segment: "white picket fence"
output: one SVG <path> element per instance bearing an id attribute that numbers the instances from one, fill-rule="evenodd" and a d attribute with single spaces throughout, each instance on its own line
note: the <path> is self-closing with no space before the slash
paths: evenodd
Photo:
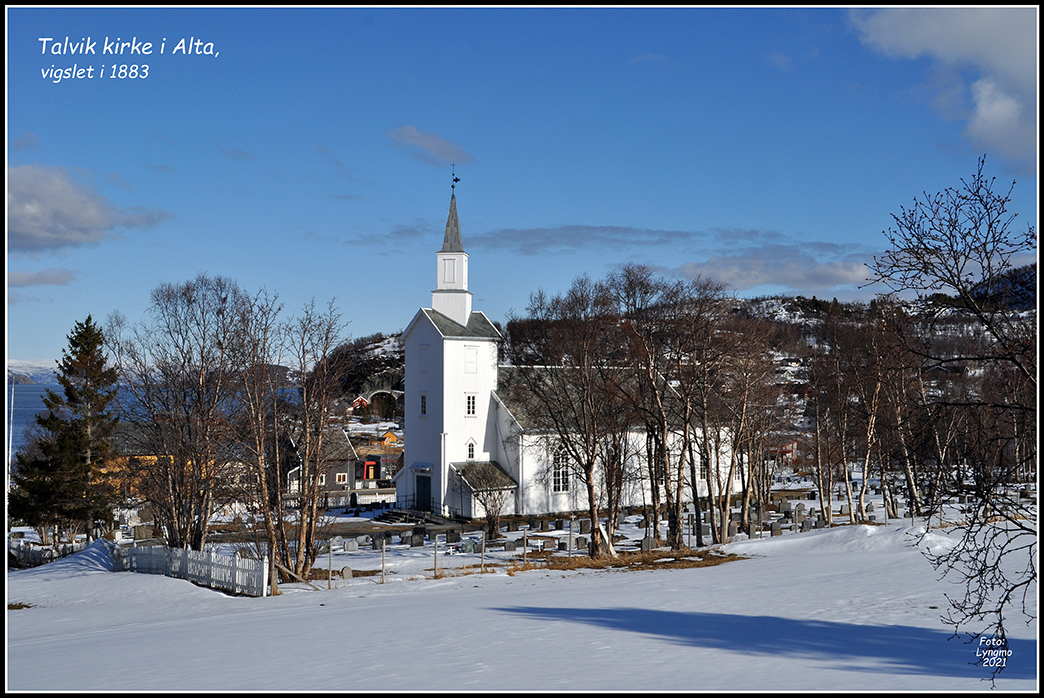
<path id="1" fill-rule="evenodd" d="M 267 557 L 258 560 L 218 554 L 214 551 L 197 551 L 153 545 L 124 548 L 121 563 L 123 570 L 144 573 L 159 574 L 188 580 L 200 585 L 221 589 L 235 593 L 258 597 L 266 596 L 268 587 L 268 566 Z"/>
<path id="2" fill-rule="evenodd" d="M 30 545 L 23 541 L 17 539 L 8 542 L 9 555 L 13 555 L 21 567 L 33 567 L 45 564 L 70 555 L 83 550 L 89 545 L 85 541 L 69 544 L 61 544 L 46 547 Z"/>

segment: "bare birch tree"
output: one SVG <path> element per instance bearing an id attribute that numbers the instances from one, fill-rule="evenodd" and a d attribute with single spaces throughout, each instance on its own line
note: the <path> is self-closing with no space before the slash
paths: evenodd
<path id="1" fill-rule="evenodd" d="M 233 280 L 199 274 L 194 280 L 180 284 L 162 284 L 153 291 L 148 320 L 132 327 L 118 312 L 110 316 L 106 335 L 114 365 L 121 374 L 123 390 L 118 399 L 119 418 L 143 438 L 135 445 L 140 454 L 151 457 L 133 460 L 139 470 L 134 474 L 144 496 L 156 508 L 170 546 L 201 550 L 207 538 L 209 520 L 225 483 L 230 458 L 231 421 L 236 395 L 235 368 L 232 354 L 235 320 L 247 298 Z"/>
<path id="2" fill-rule="evenodd" d="M 963 434 L 974 496 L 967 525 L 961 528 L 958 542 L 945 553 L 928 556 L 939 570 L 964 582 L 964 595 L 950 599 L 951 608 L 944 618 L 957 631 L 976 622 L 973 638 L 988 632 L 1005 641 L 1008 606 L 1013 606 L 1028 623 L 1033 617 L 1026 602 L 1036 584 L 1037 529 L 1035 515 L 1030 517 L 1010 491 L 1020 477 L 1037 475 L 1036 430 L 1036 312 L 1017 312 L 1008 304 L 1009 276 L 1020 256 L 1027 256 L 1037 249 L 1034 225 L 1016 231 L 1013 226 L 1017 214 L 1008 211 L 1014 182 L 1006 192 L 994 190 L 996 179 L 985 176 L 983 156 L 973 177 L 936 194 L 925 194 L 893 216 L 895 226 L 884 231 L 890 249 L 870 266 L 870 281 L 883 283 L 895 293 L 913 291 L 923 300 L 934 291 L 954 294 L 962 311 L 976 320 L 986 340 L 942 351 L 918 341 L 905 341 L 906 348 L 936 368 L 974 368 L 988 376 L 978 393 L 959 406 L 971 420 Z M 930 335 L 932 317 L 926 317 L 921 336 Z M 926 391 L 926 402 L 940 402 Z"/>
<path id="3" fill-rule="evenodd" d="M 530 415 L 538 431 L 544 435 L 549 462 L 560 452 L 584 486 L 593 540 L 591 551 L 593 557 L 601 556 L 612 541 L 602 541 L 599 536 L 600 510 L 596 476 L 600 453 L 605 441 L 611 392 L 606 389 L 607 377 L 615 370 L 613 344 L 610 338 L 616 325 L 612 307 L 604 288 L 584 275 L 576 278 L 567 292 L 550 298 L 539 291 L 531 296 L 526 318 L 512 318 L 509 323 L 512 361 L 521 388 L 540 408 Z"/>
<path id="4" fill-rule="evenodd" d="M 297 524 L 284 551 L 284 562 L 298 577 L 306 579 L 317 555 L 316 527 L 326 512 L 320 509 L 320 477 L 323 473 L 328 451 L 326 440 L 333 415 L 332 402 L 339 396 L 341 376 L 337 364 L 330 360 L 336 351 L 346 340 L 347 324 L 331 299 L 325 310 L 317 310 L 314 299 L 283 327 L 286 357 L 297 378 L 296 395 L 292 403 L 292 440 L 299 471 Z"/>

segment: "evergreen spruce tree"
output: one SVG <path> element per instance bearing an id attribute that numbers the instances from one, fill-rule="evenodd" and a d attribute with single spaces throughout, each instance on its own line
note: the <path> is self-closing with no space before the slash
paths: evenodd
<path id="1" fill-rule="evenodd" d="M 43 433 L 27 451 L 17 455 L 17 472 L 12 475 L 13 488 L 9 498 L 9 515 L 37 528 L 83 521 L 89 540 L 95 519 L 102 517 L 111 519 L 111 510 L 116 502 L 118 490 L 106 467 L 112 456 L 109 440 L 117 421 L 108 408 L 116 394 L 117 372 L 106 364 L 103 334 L 89 315 L 83 323 L 77 323 L 68 338 L 69 344 L 57 366 L 57 379 L 63 390 L 61 394 L 48 389 L 43 401 L 48 411 L 37 416 L 36 421 Z"/>

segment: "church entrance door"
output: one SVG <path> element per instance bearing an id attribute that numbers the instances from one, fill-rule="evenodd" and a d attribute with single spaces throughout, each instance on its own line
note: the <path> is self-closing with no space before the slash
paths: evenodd
<path id="1" fill-rule="evenodd" d="M 430 475 L 422 475 L 418 474 L 416 477 L 416 509 L 423 511 L 431 511 L 431 479 Z"/>

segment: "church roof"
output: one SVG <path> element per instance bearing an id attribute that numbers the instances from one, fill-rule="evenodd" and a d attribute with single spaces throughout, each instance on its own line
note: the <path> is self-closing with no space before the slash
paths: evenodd
<path id="1" fill-rule="evenodd" d="M 469 461 L 461 463 L 452 463 L 451 466 L 458 472 L 473 491 L 482 491 L 508 489 L 514 489 L 519 485 L 502 469 L 496 461 Z"/>
<path id="2" fill-rule="evenodd" d="M 542 400 L 552 399 L 562 403 L 578 405 L 584 401 L 586 394 L 582 385 L 568 375 L 577 369 L 568 367 L 500 365 L 498 369 L 498 383 L 495 395 L 523 430 L 535 432 L 552 432 L 558 427 Z M 616 411 L 619 418 L 635 420 L 633 426 L 640 426 L 640 421 L 626 403 L 613 402 L 617 407 L 607 407 Z M 615 389 L 636 395 L 640 388 L 631 378 L 621 375 L 625 383 L 615 383 Z"/>
<path id="3" fill-rule="evenodd" d="M 522 377 L 516 367 L 501 365 L 498 369 L 498 388 L 495 394 L 523 430 L 538 430 L 546 426 L 541 418 L 546 416 L 546 412 L 532 393 L 525 385 Z"/>
<path id="4" fill-rule="evenodd" d="M 421 310 L 444 337 L 476 338 L 500 340 L 502 336 L 495 326 L 489 321 L 485 314 L 477 311 L 472 313 L 466 326 L 460 324 L 440 312 L 427 308 Z"/>
<path id="5" fill-rule="evenodd" d="M 444 236 L 444 240 L 441 252 L 464 252 L 462 241 L 458 217 L 455 200 L 455 193 L 451 197 L 450 208 Z"/>

